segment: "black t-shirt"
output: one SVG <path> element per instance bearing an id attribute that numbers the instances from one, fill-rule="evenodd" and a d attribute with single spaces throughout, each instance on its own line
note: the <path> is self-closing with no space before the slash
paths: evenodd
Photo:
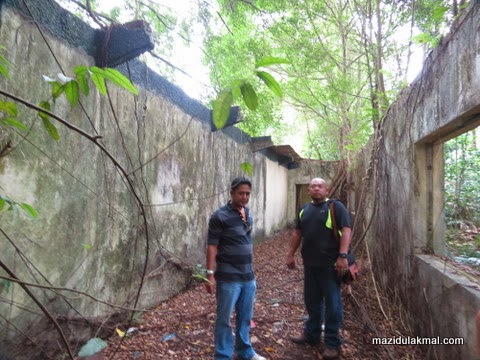
<path id="1" fill-rule="evenodd" d="M 317 205 L 312 202 L 304 205 L 298 215 L 296 228 L 300 230 L 302 235 L 302 247 L 301 251 L 303 260 L 305 266 L 313 266 L 317 267 L 333 265 L 338 257 L 340 243 L 335 237 L 332 229 L 326 227 L 326 223 L 328 215 L 330 201 L 326 201 Z M 349 213 L 345 206 L 339 201 L 334 201 L 334 208 L 337 227 L 340 231 L 344 227 L 351 227 L 351 222 Z"/>

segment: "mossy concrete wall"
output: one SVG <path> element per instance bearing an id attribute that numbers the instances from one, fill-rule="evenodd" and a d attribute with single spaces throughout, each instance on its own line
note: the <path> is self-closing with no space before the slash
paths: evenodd
<path id="1" fill-rule="evenodd" d="M 79 346 L 100 329 L 111 335 L 112 327 L 101 323 L 133 308 L 150 308 L 180 291 L 192 280 L 189 269 L 205 262 L 207 225 L 210 214 L 229 199 L 229 184 L 234 177 L 242 175 L 241 163 L 253 164 L 253 192 L 250 205 L 255 221 L 254 238 L 261 239 L 286 225 L 288 169 L 275 161 L 275 155 L 251 152 L 249 136 L 234 127 L 213 133 L 210 127 L 210 110 L 136 60 L 118 67 L 139 89 L 138 97 L 108 83 L 109 97 L 100 96 L 91 83 L 91 94 L 81 97 L 80 105 L 72 109 L 63 97 L 51 102 L 50 85 L 42 79 L 43 74 L 55 79 L 60 72 L 72 77 L 75 65 L 94 65 L 96 32 L 51 1 L 29 1 L 27 10 L 22 1 L 3 1 L 1 11 L 0 44 L 7 50 L 3 55 L 12 63 L 9 80 L 1 78 L 1 89 L 33 104 L 50 99 L 53 112 L 97 140 L 93 141 L 51 119 L 59 131 L 60 141 L 55 141 L 47 134 L 35 112 L 19 104 L 19 117 L 30 129 L 26 132 L 2 127 L 1 142 L 7 150 L 0 159 L 0 193 L 16 201 L 30 204 L 38 211 L 38 218 L 31 219 L 22 212 L 0 211 L 2 263 L 22 281 L 33 285 L 28 288 L 56 319 L 68 339 Z M 62 349 L 57 330 L 14 280 L 4 280 L 0 289 L 1 298 L 0 343 L 11 349 L 15 359 L 46 358 L 52 343 Z M 4 270 L 0 270 L 0 275 L 9 278 Z"/>
<path id="2" fill-rule="evenodd" d="M 475 339 L 474 314 L 480 307 L 480 294 L 479 279 L 451 266 L 441 258 L 445 253 L 445 224 L 443 212 L 443 142 L 480 124 L 480 2 L 472 3 L 458 19 L 450 33 L 429 56 L 422 72 L 415 82 L 403 91 L 398 99 L 389 109 L 379 128 L 378 137 L 372 140 L 370 149 L 364 152 L 365 157 L 352 176 L 355 180 L 357 191 L 356 199 L 362 212 L 357 219 L 362 223 L 356 224 L 357 236 L 367 229 L 374 274 L 381 285 L 408 310 L 409 322 L 417 336 L 429 338 L 464 338 L 465 345 L 424 345 L 427 359 L 475 359 L 477 346 Z M 370 157 L 373 148 L 375 156 Z"/>
<path id="3" fill-rule="evenodd" d="M 0 212 L 2 263 L 24 282 L 45 286 L 68 288 L 68 291 L 28 286 L 34 295 L 46 305 L 70 339 L 88 338 L 104 319 L 134 306 L 142 275 L 146 275 L 136 308 L 151 307 L 181 290 L 191 280 L 187 268 L 204 261 L 207 223 L 211 212 L 227 200 L 229 180 L 241 173 L 240 164 L 248 162 L 254 165 L 252 208 L 256 221 L 254 236 L 259 239 L 281 228 L 294 217 L 296 184 L 306 184 L 314 175 L 333 179 L 333 165 L 304 162 L 299 170 L 288 170 L 274 161 L 274 157 L 250 151 L 250 137 L 233 127 L 214 134 L 210 130 L 210 111 L 136 60 L 118 67 L 139 87 L 140 95 L 136 96 L 109 85 L 110 99 L 93 92 L 72 110 L 64 99 L 56 100 L 53 111 L 88 134 L 101 136 L 98 141 L 118 163 L 91 141 L 57 123 L 61 139 L 56 143 L 45 132 L 35 113 L 20 105 L 19 117 L 32 128 L 28 133 L 2 129 L 0 143 L 7 151 L 0 159 L 1 194 L 34 206 L 39 213 L 38 219 L 29 219 L 23 213 Z M 422 74 L 390 108 L 380 128 L 379 137 L 372 142 L 375 158 L 371 159 L 367 149 L 364 160 L 352 175 L 356 191 L 350 198 L 356 208 L 365 210 L 356 214 L 356 234 L 367 230 L 374 272 L 380 284 L 405 305 L 416 335 L 427 337 L 463 337 L 466 345 L 425 346 L 427 357 L 433 359 L 466 359 L 475 357 L 473 315 L 480 306 L 478 279 L 462 276 L 435 255 L 442 255 L 444 241 L 442 141 L 478 125 L 480 113 L 480 4 L 472 3 L 452 31 L 431 54 Z M 48 42 L 48 47 L 21 1 L 3 0 L 1 12 L 0 43 L 9 51 L 5 55 L 12 63 L 11 80 L 1 80 L 1 89 L 36 104 L 49 97 L 49 85 L 42 80 L 42 75 L 53 77 L 63 69 L 69 76 L 75 65 L 93 65 L 97 32 L 48 1 L 26 1 Z M 25 342 L 27 337 L 37 345 L 22 347 L 23 352 L 44 358 L 42 342 L 57 343 L 56 332 L 38 308 L 14 281 L 3 281 L 0 292 L 3 302 L 0 306 L 1 344 Z M 93 301 L 86 293 L 104 302 Z"/>

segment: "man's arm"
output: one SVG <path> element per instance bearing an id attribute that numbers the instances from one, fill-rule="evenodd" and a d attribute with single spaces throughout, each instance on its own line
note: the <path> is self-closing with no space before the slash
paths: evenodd
<path id="1" fill-rule="evenodd" d="M 342 234 L 340 238 L 340 253 L 348 253 L 350 247 L 351 237 L 351 228 L 347 227 L 343 227 L 341 230 Z"/>
<path id="2" fill-rule="evenodd" d="M 207 271 L 212 270 L 210 271 L 214 271 L 215 267 L 215 262 L 217 251 L 217 245 L 208 245 L 207 250 L 206 267 Z M 208 282 L 204 283 L 209 294 L 213 294 L 215 286 L 215 279 L 213 273 L 209 274 L 207 272 L 207 276 Z"/>
<path id="3" fill-rule="evenodd" d="M 294 258 L 295 253 L 299 246 L 301 242 L 301 230 L 299 229 L 295 229 L 291 238 L 288 253 L 287 252 L 286 264 L 289 269 L 294 269 L 295 267 L 295 256 Z"/>
<path id="4" fill-rule="evenodd" d="M 343 227 L 341 230 L 342 234 L 340 238 L 340 248 L 339 253 L 348 253 L 349 251 L 351 239 L 351 228 L 349 227 Z M 338 275 L 341 276 L 345 273 L 344 272 L 348 271 L 348 260 L 349 259 L 345 258 L 338 257 L 336 264 L 336 267 Z"/>

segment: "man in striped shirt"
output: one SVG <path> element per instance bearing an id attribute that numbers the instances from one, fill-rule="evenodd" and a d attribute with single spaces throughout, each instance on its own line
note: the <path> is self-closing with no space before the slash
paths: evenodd
<path id="1" fill-rule="evenodd" d="M 232 181 L 230 191 L 230 201 L 224 206 L 216 210 L 209 219 L 207 258 L 206 264 L 208 281 L 205 286 L 209 294 L 213 294 L 216 287 L 216 294 L 217 306 L 215 328 L 215 360 L 232 360 L 235 351 L 240 360 L 267 360 L 255 352 L 250 342 L 250 326 L 253 315 L 254 300 L 256 291 L 256 283 L 252 265 L 253 247 L 251 235 L 253 220 L 246 205 L 249 200 L 252 186 L 250 180 L 240 176 Z M 234 309 L 236 313 L 235 324 L 235 337 L 233 334 L 230 319 Z"/>

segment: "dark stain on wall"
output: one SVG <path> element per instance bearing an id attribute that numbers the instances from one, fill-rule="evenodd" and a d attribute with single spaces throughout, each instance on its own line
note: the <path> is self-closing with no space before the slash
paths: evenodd
<path id="1" fill-rule="evenodd" d="M 0 7 L 7 6 L 15 9 L 28 18 L 32 18 L 40 26 L 47 29 L 55 36 L 63 40 L 71 46 L 81 48 L 89 55 L 97 59 L 105 40 L 105 31 L 101 29 L 94 29 L 80 19 L 64 9 L 53 0 L 0 0 Z M 133 82 L 144 89 L 160 95 L 183 110 L 187 114 L 205 123 L 210 127 L 212 122 L 211 110 L 200 102 L 190 97 L 179 87 L 171 83 L 137 59 L 131 59 L 114 67 L 121 72 Z M 230 126 L 219 131 L 241 144 L 250 143 L 252 138 L 240 129 Z M 278 154 L 267 149 L 262 152 L 268 157 L 275 158 Z M 119 56 L 113 63 L 117 63 L 123 56 Z M 134 48 L 132 55 L 136 52 Z M 145 44 L 145 49 L 149 48 Z"/>

